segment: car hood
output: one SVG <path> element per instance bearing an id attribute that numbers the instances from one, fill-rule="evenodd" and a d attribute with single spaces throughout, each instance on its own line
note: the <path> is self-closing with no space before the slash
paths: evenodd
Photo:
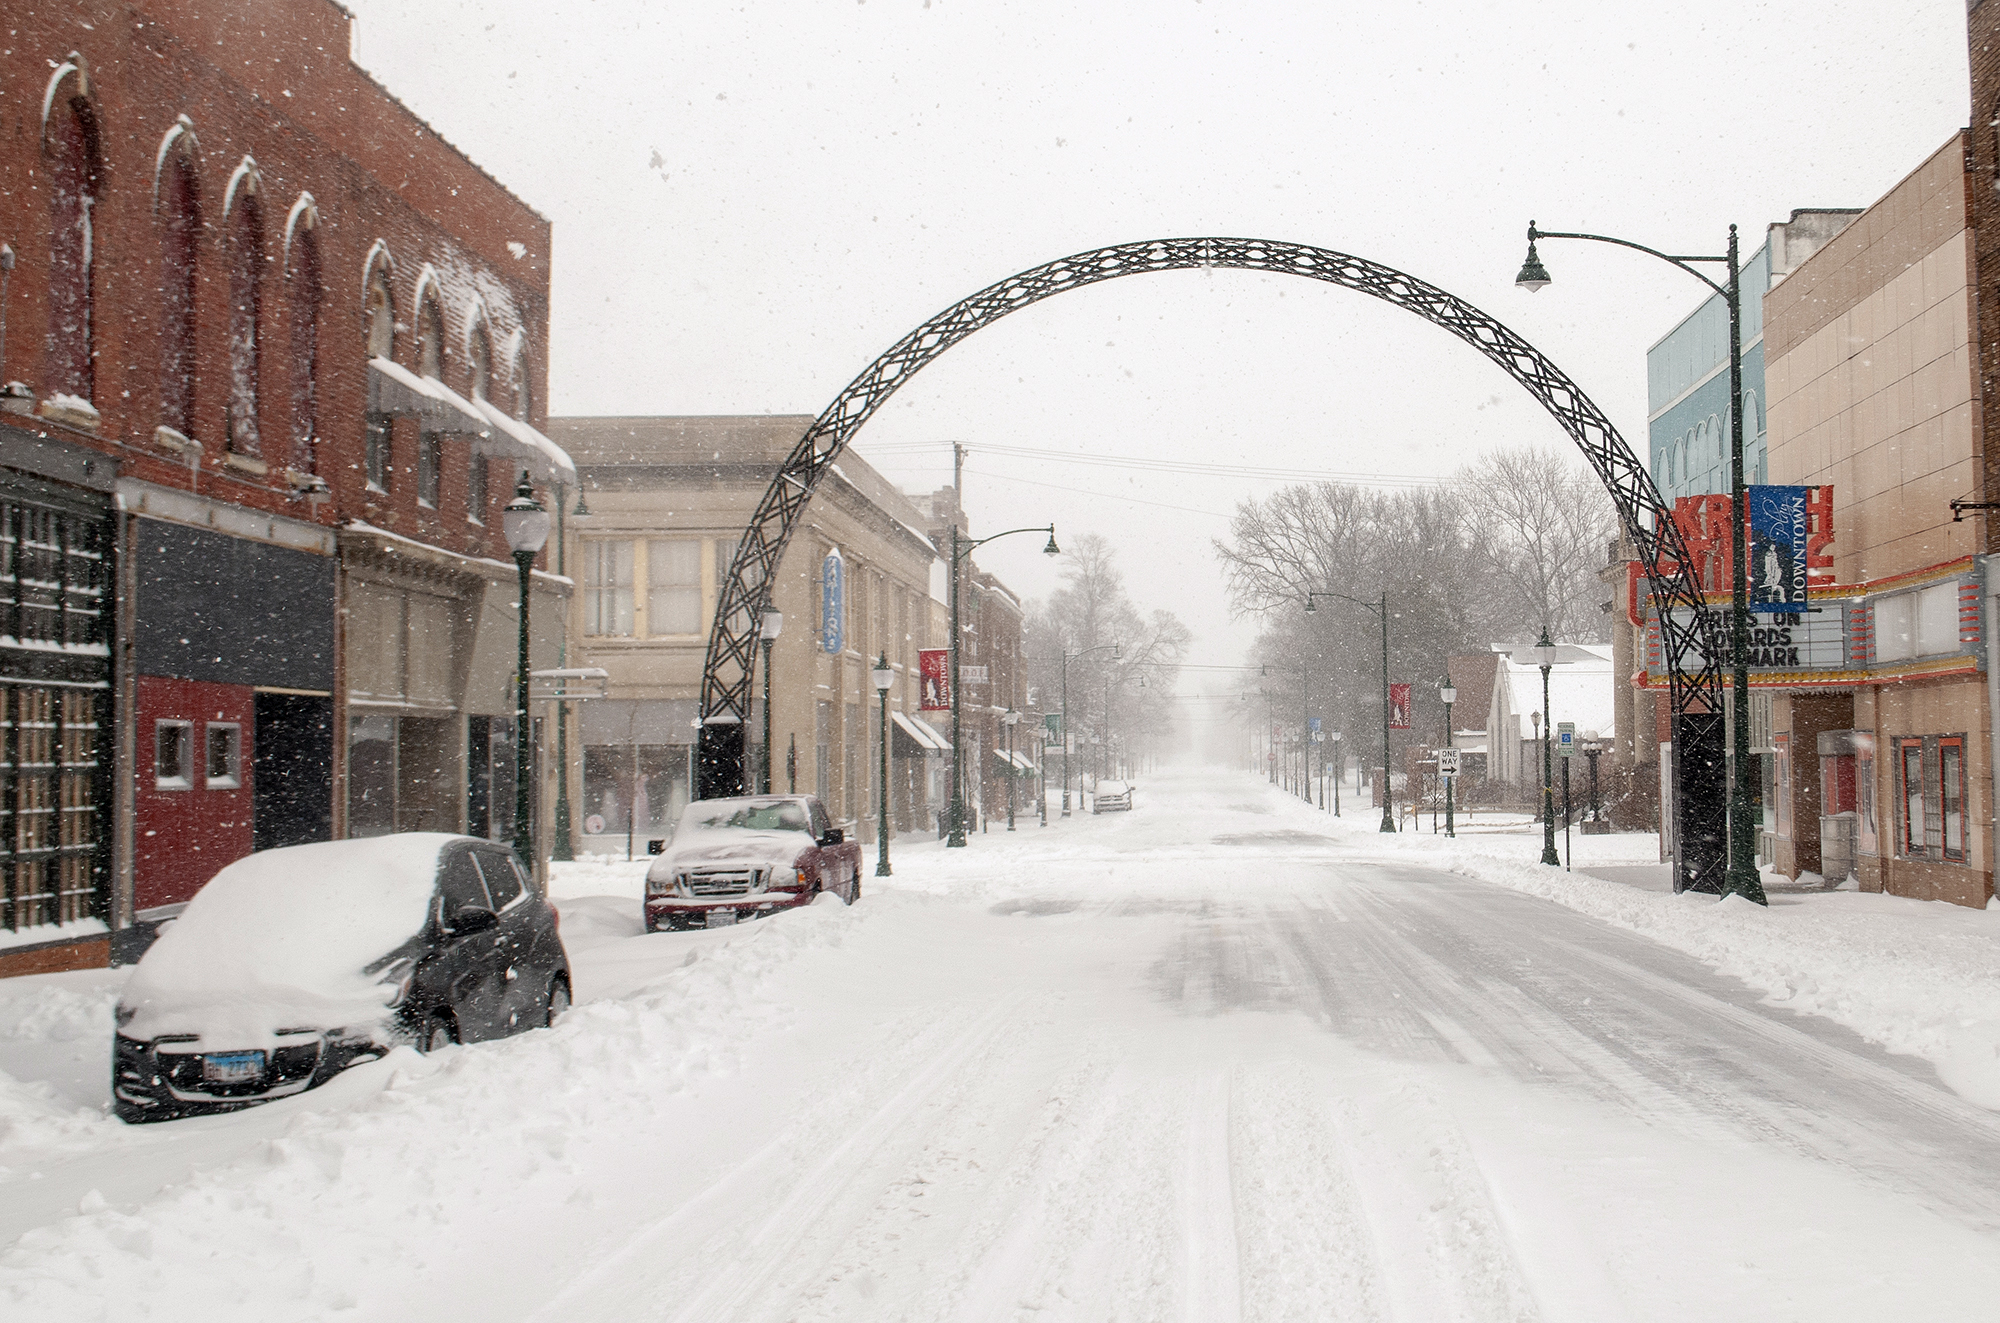
<path id="1" fill-rule="evenodd" d="M 322 843 L 261 852 L 227 866 L 192 899 L 178 919 L 166 926 L 133 973 L 120 999 L 121 1033 L 144 1041 L 171 1034 L 197 1034 L 205 1047 L 269 1047 L 281 1029 L 339 1029 L 383 1020 L 392 991 L 379 973 L 366 972 L 419 936 L 429 921 L 440 849 L 456 837 L 440 834 L 408 834 L 363 840 Z"/>
<path id="2" fill-rule="evenodd" d="M 804 833 L 791 831 L 750 831 L 729 829 L 683 831 L 649 870 L 649 877 L 663 877 L 686 867 L 711 864 L 760 866 L 782 869 L 794 867 L 799 858 L 814 847 L 813 839 Z"/>

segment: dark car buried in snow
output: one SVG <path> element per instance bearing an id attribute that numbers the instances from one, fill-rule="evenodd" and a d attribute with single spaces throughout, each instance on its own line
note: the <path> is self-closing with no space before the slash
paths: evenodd
<path id="1" fill-rule="evenodd" d="M 163 931 L 133 972 L 117 1005 L 112 1087 L 115 1114 L 134 1123 L 231 1110 L 302 1092 L 401 1043 L 427 1051 L 452 1043 L 486 1040 L 551 1023 L 570 1004 L 570 973 L 554 910 L 506 847 L 487 841 L 446 834 L 404 834 L 297 846 L 255 853 L 222 869 Z"/>
<path id="2" fill-rule="evenodd" d="M 646 929 L 722 926 L 810 903 L 822 890 L 838 894 L 849 904 L 858 898 L 861 846 L 832 824 L 816 796 L 749 796 L 689 803 L 666 850 L 647 870 Z"/>

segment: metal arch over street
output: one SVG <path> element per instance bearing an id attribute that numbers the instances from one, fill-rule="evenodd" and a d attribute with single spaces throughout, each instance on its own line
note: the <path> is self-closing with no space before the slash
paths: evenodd
<path id="1" fill-rule="evenodd" d="M 1407 310 L 1461 338 L 1521 384 L 1575 441 L 1604 483 L 1651 578 L 1669 677 L 1679 781 L 1690 787 L 1697 765 L 1713 777 L 1721 760 L 1723 632 L 1706 609 L 1687 550 L 1650 475 L 1598 406 L 1547 358 L 1499 321 L 1441 288 L 1368 259 L 1303 244 L 1239 238 L 1178 238 L 1123 244 L 1081 252 L 1008 277 L 954 304 L 902 338 L 853 380 L 819 416 L 784 462 L 750 520 L 729 573 L 721 583 L 702 680 L 697 768 L 700 797 L 741 793 L 745 784 L 745 742 L 759 614 L 785 549 L 816 487 L 866 421 L 903 383 L 958 342 L 1016 310 L 1062 293 L 1116 278 L 1172 270 L 1227 268 L 1300 276 L 1352 289 Z M 1706 891 L 1712 870 L 1718 885 L 1725 806 L 1719 796 L 1682 793 L 1675 807 L 1681 880 Z"/>

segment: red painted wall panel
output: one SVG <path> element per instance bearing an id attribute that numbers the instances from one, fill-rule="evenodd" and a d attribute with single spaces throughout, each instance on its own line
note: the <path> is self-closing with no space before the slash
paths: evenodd
<path id="1" fill-rule="evenodd" d="M 224 865 L 252 852 L 252 804 L 253 690 L 246 686 L 142 676 L 138 677 L 135 717 L 139 723 L 135 805 L 135 908 L 141 911 L 186 901 Z M 161 767 L 159 729 L 162 723 L 187 723 L 185 777 L 162 777 L 174 769 Z M 211 777 L 209 746 L 211 734 L 222 736 L 232 726 L 236 733 L 233 777 Z"/>

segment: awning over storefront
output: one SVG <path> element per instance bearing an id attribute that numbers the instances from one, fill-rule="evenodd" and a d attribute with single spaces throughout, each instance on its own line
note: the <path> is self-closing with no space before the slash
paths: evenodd
<path id="1" fill-rule="evenodd" d="M 572 458 L 558 445 L 525 421 L 511 417 L 489 400 L 476 398 L 469 403 L 492 428 L 487 453 L 507 457 L 528 468 L 535 478 L 544 483 L 577 486 L 578 479 Z"/>
<path id="2" fill-rule="evenodd" d="M 994 757 L 1001 762 L 1008 765 L 1022 773 L 1033 774 L 1039 770 L 1034 761 L 1018 751 L 1014 752 L 995 750 Z"/>
<path id="3" fill-rule="evenodd" d="M 493 429 L 486 416 L 470 402 L 434 378 L 418 375 L 386 358 L 376 357 L 369 360 L 368 409 L 370 413 L 395 417 L 416 417 L 433 431 L 489 436 Z"/>
<path id="4" fill-rule="evenodd" d="M 919 718 L 914 718 L 899 711 L 890 711 L 891 722 L 898 734 L 919 753 L 949 753 L 951 748 L 950 741 Z"/>

